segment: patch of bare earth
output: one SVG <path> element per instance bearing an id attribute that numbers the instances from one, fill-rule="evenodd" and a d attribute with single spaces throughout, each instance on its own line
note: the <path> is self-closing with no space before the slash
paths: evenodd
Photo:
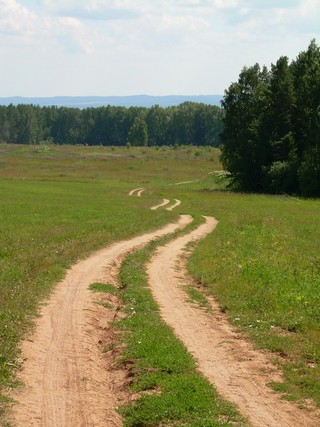
<path id="1" fill-rule="evenodd" d="M 95 253 L 87 259 L 79 262 L 68 271 L 63 281 L 57 285 L 50 299 L 42 307 L 40 315 L 36 322 L 35 332 L 22 345 L 23 368 L 21 372 L 21 379 L 25 386 L 14 392 L 13 398 L 17 401 L 13 408 L 14 425 L 25 427 L 35 427 L 122 426 L 122 420 L 115 407 L 126 397 L 122 389 L 125 374 L 113 368 L 112 352 L 104 351 L 113 341 L 109 322 L 113 320 L 117 310 L 117 301 L 111 296 L 95 293 L 89 290 L 90 284 L 97 282 L 109 283 L 114 281 L 114 268 L 126 254 L 156 238 L 172 232 L 187 225 L 192 219 L 188 216 L 181 216 L 178 223 L 169 225 L 155 232 L 117 243 Z M 113 309 L 105 308 L 106 303 L 112 304 Z"/>
<path id="2" fill-rule="evenodd" d="M 139 187 L 140 188 L 136 188 L 132 190 L 127 194 L 130 196 L 137 195 L 139 198 L 141 195 L 141 194 L 144 190 L 143 188 Z"/>
<path id="3" fill-rule="evenodd" d="M 157 209 L 166 205 L 171 201 L 168 199 L 163 199 L 163 201 L 159 204 L 151 207 L 150 209 L 153 210 L 157 210 Z"/>
<path id="4" fill-rule="evenodd" d="M 175 199 L 175 203 L 171 206 L 166 208 L 166 210 L 171 211 L 181 204 L 181 201 L 177 199 Z"/>
<path id="5" fill-rule="evenodd" d="M 197 180 L 192 180 L 180 182 L 178 182 L 171 185 L 177 185 L 175 186 L 179 185 L 182 185 L 190 183 L 193 183 L 199 181 L 199 179 Z"/>
<path id="6" fill-rule="evenodd" d="M 152 292 L 159 305 L 162 317 L 172 328 L 196 359 L 199 369 L 217 389 L 220 394 L 230 401 L 235 403 L 239 410 L 255 427 L 308 427 L 320 425 L 320 420 L 315 414 L 299 408 L 294 403 L 285 401 L 268 387 L 268 382 L 281 380 L 281 375 L 272 363 L 270 357 L 265 353 L 257 350 L 231 326 L 215 301 L 211 299 L 214 313 L 210 314 L 200 309 L 193 304 L 186 302 L 186 294 L 183 289 L 186 282 L 186 277 L 181 266 L 181 258 L 186 256 L 185 248 L 189 242 L 199 240 L 215 229 L 217 222 L 214 218 L 206 217 L 206 222 L 192 232 L 177 239 L 158 249 L 147 268 Z"/>

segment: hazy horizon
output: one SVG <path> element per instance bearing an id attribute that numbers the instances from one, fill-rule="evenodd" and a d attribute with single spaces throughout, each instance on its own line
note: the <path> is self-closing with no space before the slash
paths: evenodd
<path id="1" fill-rule="evenodd" d="M 166 95 L 156 96 L 141 94 L 143 95 L 115 96 L 63 96 L 41 97 L 22 97 L 18 96 L 10 97 L 0 97 L 0 105 L 7 106 L 11 104 L 13 105 L 24 104 L 30 104 L 42 106 L 60 106 L 84 108 L 91 107 L 99 107 L 108 105 L 130 107 L 150 107 L 154 105 L 158 105 L 162 107 L 167 107 L 181 104 L 186 101 L 197 102 L 220 106 L 222 95 Z"/>

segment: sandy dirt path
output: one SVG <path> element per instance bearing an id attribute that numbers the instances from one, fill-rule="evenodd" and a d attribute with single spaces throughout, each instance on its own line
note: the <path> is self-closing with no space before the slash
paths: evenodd
<path id="1" fill-rule="evenodd" d="M 157 205 L 151 207 L 150 209 L 153 210 L 157 210 L 157 209 L 166 205 L 171 201 L 168 199 L 163 199 L 163 202 Z"/>
<path id="2" fill-rule="evenodd" d="M 175 199 L 175 203 L 171 206 L 167 207 L 166 210 L 171 211 L 181 204 L 181 201 L 177 199 Z"/>
<path id="3" fill-rule="evenodd" d="M 89 285 L 96 282 L 108 283 L 114 264 L 132 250 L 144 245 L 153 239 L 167 234 L 190 223 L 192 218 L 188 216 L 181 216 L 178 223 L 168 225 L 160 230 L 117 243 L 95 253 L 85 260 L 79 262 L 68 271 L 63 281 L 58 284 L 48 302 L 43 306 L 33 335 L 21 345 L 24 361 L 21 378 L 26 386 L 15 392 L 14 397 L 17 403 L 14 407 L 14 421 L 17 426 L 26 427 L 70 427 L 101 426 L 110 427 L 122 425 L 122 421 L 115 409 L 117 403 L 114 395 L 112 373 L 108 369 L 100 343 L 101 334 L 106 329 L 101 311 L 102 306 L 94 301 L 96 295 L 88 289 Z"/>
<path id="4" fill-rule="evenodd" d="M 219 308 L 218 304 L 212 300 L 214 314 L 208 314 L 194 305 L 186 301 L 186 294 L 183 290 L 186 280 L 183 268 L 182 258 L 186 253 L 184 249 L 189 242 L 199 240 L 215 229 L 217 221 L 210 217 L 206 217 L 206 222 L 192 232 L 177 239 L 158 249 L 147 268 L 152 292 L 160 307 L 162 317 L 174 330 L 176 334 L 184 343 L 189 351 L 194 355 L 200 370 L 226 399 L 236 404 L 240 411 L 254 426 L 263 427 L 311 427 L 320 425 L 320 420 L 307 411 L 299 409 L 296 405 L 282 400 L 266 385 L 271 381 L 277 381 L 281 378 L 265 353 L 255 350 L 253 346 L 231 327 L 226 318 Z"/>
<path id="5" fill-rule="evenodd" d="M 141 193 L 140 192 L 144 191 L 144 189 L 140 187 L 141 188 L 137 188 L 132 190 L 127 194 L 130 196 L 136 195 L 134 194 L 137 193 L 138 193 L 139 196 L 139 192 L 141 196 Z"/>
<path id="6" fill-rule="evenodd" d="M 178 182 L 170 185 L 177 185 L 175 186 L 182 185 L 190 183 L 193 183 L 199 181 L 199 179 L 195 180 L 192 180 L 180 182 Z"/>

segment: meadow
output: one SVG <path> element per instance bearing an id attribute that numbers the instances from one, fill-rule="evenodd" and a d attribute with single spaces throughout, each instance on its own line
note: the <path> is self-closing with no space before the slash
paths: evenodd
<path id="1" fill-rule="evenodd" d="M 284 382 L 271 384 L 286 399 L 320 403 L 319 341 L 320 337 L 320 201 L 299 199 L 291 197 L 232 193 L 225 190 L 226 180 L 220 173 L 219 150 L 208 147 L 143 148 L 64 146 L 20 146 L 0 144 L 0 387 L 2 391 L 0 403 L 2 416 L 9 407 L 5 391 L 16 384 L 16 373 L 20 365 L 18 343 L 32 326 L 32 321 L 41 303 L 68 267 L 91 252 L 112 242 L 154 229 L 177 218 L 179 213 L 193 215 L 196 223 L 201 221 L 201 215 L 212 215 L 220 221 L 217 230 L 196 246 L 188 264 L 189 270 L 196 282 L 204 285 L 207 293 L 215 296 L 233 324 L 255 341 L 257 346 L 273 352 L 275 361 L 284 371 Z M 180 199 L 182 204 L 172 212 L 161 209 L 151 213 L 149 208 L 163 198 Z M 132 414 L 133 408 L 123 410 L 129 421 L 127 425 L 138 425 L 137 415 Z M 141 198 L 127 196 L 129 191 L 137 187 L 146 188 Z M 217 417 L 220 423 L 207 425 L 227 425 L 225 407 Z M 230 423 L 240 419 L 230 410 Z M 142 425 L 155 425 L 147 419 Z M 181 356 L 186 367 L 190 363 Z M 182 425 L 202 425 L 195 422 Z"/>

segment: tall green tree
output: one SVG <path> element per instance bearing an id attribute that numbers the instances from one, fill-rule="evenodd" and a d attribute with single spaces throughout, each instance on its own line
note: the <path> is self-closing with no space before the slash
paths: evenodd
<path id="1" fill-rule="evenodd" d="M 113 145 L 125 145 L 129 138 L 132 144 L 166 145 L 183 144 L 206 145 L 219 145 L 219 135 L 222 125 L 222 114 L 220 108 L 208 105 L 187 102 L 175 107 L 162 108 L 155 106 L 149 109 L 142 107 L 133 107 L 129 108 L 110 106 L 84 109 L 61 107 L 40 107 L 27 105 L 0 107 L 0 141 L 15 143 L 38 143 L 42 140 L 62 144 Z"/>
<path id="2" fill-rule="evenodd" d="M 224 97 L 223 104 L 225 111 L 225 127 L 222 133 L 222 161 L 225 168 L 230 171 L 233 183 L 243 190 L 252 191 L 263 191 L 277 193 L 298 193 L 309 196 L 320 196 L 320 121 L 319 117 L 320 89 L 320 49 L 313 39 L 307 50 L 299 55 L 290 65 L 287 57 L 280 57 L 276 64 L 271 66 L 270 72 L 264 68 L 260 69 L 259 65 L 243 69 L 237 82 L 231 84 Z"/>
<path id="3" fill-rule="evenodd" d="M 269 108 L 268 86 L 269 78 L 268 70 L 264 67 L 261 69 L 259 65 L 255 64 L 254 66 L 243 69 L 239 76 L 238 82 L 234 83 L 226 90 L 222 105 L 225 111 L 224 128 L 221 137 L 223 145 L 221 158 L 223 165 L 231 174 L 231 179 L 233 184 L 246 191 L 261 191 L 263 187 L 263 166 L 265 165 L 269 150 L 269 142 L 267 136 L 261 131 L 264 129 L 265 115 Z"/>
<path id="4" fill-rule="evenodd" d="M 300 192 L 304 195 L 308 196 L 315 195 L 320 196 L 320 131 L 318 115 L 320 100 L 320 48 L 313 39 L 306 51 L 299 54 L 297 58 L 292 64 L 292 70 L 294 79 L 296 94 L 296 113 L 294 119 L 298 154 L 300 162 L 300 166 L 298 172 L 300 187 Z"/>
<path id="5" fill-rule="evenodd" d="M 319 146 L 319 128 L 317 122 L 317 113 L 320 102 L 320 49 L 314 40 L 312 40 L 306 51 L 300 53 L 296 59 L 291 65 L 293 75 L 296 97 L 296 110 L 294 118 L 295 130 L 298 143 L 299 154 L 301 157 L 307 148 Z"/>
<path id="6" fill-rule="evenodd" d="M 267 126 L 266 131 L 269 135 L 271 147 L 271 152 L 270 165 L 266 165 L 267 176 L 266 177 L 266 188 L 275 193 L 282 192 L 292 193 L 297 186 L 297 169 L 298 165 L 297 150 L 294 132 L 293 116 L 296 108 L 295 93 L 293 77 L 288 58 L 283 55 L 276 63 L 271 65 L 269 97 L 270 95 L 270 107 L 266 116 L 266 122 Z"/>
<path id="7" fill-rule="evenodd" d="M 134 120 L 132 125 L 129 131 L 128 137 L 128 141 L 131 145 L 136 146 L 146 146 L 148 142 L 148 134 L 147 125 L 144 119 L 140 118 L 141 117 L 136 117 Z"/>
<path id="8" fill-rule="evenodd" d="M 146 118 L 146 122 L 148 130 L 148 145 L 153 146 L 157 146 L 168 145 L 167 135 L 167 131 L 170 120 L 170 113 L 167 109 L 163 108 L 158 105 L 155 105 L 150 108 L 147 113 Z"/>
<path id="9" fill-rule="evenodd" d="M 7 108 L 3 106 L 0 106 L 0 142 L 4 142 L 6 143 L 10 142 L 10 123 L 7 116 Z"/>
<path id="10" fill-rule="evenodd" d="M 62 107 L 58 109 L 58 112 L 52 125 L 52 137 L 54 141 L 60 144 L 80 144 L 84 142 L 82 129 L 81 112 L 82 111 L 77 108 Z"/>
<path id="11" fill-rule="evenodd" d="M 37 144 L 43 139 L 44 133 L 42 119 L 42 111 L 40 107 L 36 107 L 31 105 L 24 105 L 22 104 L 17 106 L 16 123 L 17 133 L 15 142 L 19 144 Z"/>

